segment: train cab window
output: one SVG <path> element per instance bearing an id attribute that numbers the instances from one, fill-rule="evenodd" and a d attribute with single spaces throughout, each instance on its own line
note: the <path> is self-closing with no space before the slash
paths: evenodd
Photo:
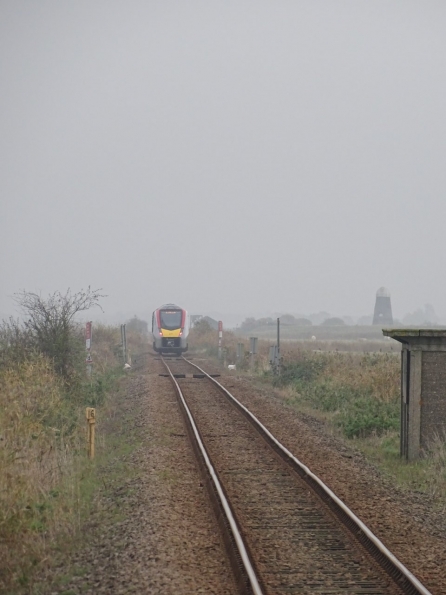
<path id="1" fill-rule="evenodd" d="M 162 328 L 169 330 L 173 330 L 177 329 L 181 327 L 182 317 L 182 310 L 171 311 L 163 310 L 160 312 L 161 324 Z"/>

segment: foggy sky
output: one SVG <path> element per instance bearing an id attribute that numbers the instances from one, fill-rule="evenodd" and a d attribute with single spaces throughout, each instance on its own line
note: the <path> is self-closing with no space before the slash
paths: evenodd
<path id="1" fill-rule="evenodd" d="M 444 273 L 444 236 L 446 209 L 446 3 L 441 0 L 291 0 L 221 1 L 77 0 L 73 2 L 0 0 L 0 314 L 14 313 L 12 294 L 22 289 L 43 292 L 87 287 L 102 288 L 109 297 L 102 302 L 106 312 L 147 315 L 163 302 L 175 302 L 193 312 L 327 312 L 358 315 L 372 312 L 377 287 L 388 286 L 397 317 L 428 302 L 446 318 L 446 277 Z"/>

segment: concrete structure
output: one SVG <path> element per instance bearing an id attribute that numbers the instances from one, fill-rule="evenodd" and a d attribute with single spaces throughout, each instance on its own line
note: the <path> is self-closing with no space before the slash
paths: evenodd
<path id="1" fill-rule="evenodd" d="M 217 330 L 219 329 L 219 325 L 218 321 L 208 316 L 203 316 L 201 320 L 203 320 L 207 322 L 210 326 L 212 329 Z"/>
<path id="2" fill-rule="evenodd" d="M 389 291 L 384 287 L 380 287 L 376 293 L 376 297 L 374 313 L 372 325 L 380 325 L 381 327 L 391 325 L 393 324 L 393 320 L 391 304 Z"/>
<path id="3" fill-rule="evenodd" d="M 218 330 L 218 321 L 208 316 L 198 315 L 191 315 L 191 325 L 194 326 L 197 322 L 202 321 L 202 320 L 207 322 L 212 329 L 217 330 Z"/>
<path id="4" fill-rule="evenodd" d="M 409 460 L 416 460 L 429 445 L 430 441 L 437 437 L 446 439 L 446 330 L 428 329 L 383 329 L 383 334 L 402 343 L 401 372 L 401 433 L 400 450 L 401 456 Z"/>

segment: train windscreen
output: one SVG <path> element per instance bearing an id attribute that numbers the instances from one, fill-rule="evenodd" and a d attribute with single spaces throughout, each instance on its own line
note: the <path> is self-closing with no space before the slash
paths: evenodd
<path id="1" fill-rule="evenodd" d="M 182 310 L 162 310 L 160 313 L 161 327 L 167 330 L 173 330 L 177 329 L 181 327 L 182 317 Z"/>

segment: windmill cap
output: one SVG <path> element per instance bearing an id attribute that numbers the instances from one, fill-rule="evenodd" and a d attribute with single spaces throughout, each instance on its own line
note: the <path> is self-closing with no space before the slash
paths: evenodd
<path id="1" fill-rule="evenodd" d="M 390 297 L 390 293 L 388 289 L 385 287 L 381 287 L 377 290 L 376 295 L 376 297 Z"/>

